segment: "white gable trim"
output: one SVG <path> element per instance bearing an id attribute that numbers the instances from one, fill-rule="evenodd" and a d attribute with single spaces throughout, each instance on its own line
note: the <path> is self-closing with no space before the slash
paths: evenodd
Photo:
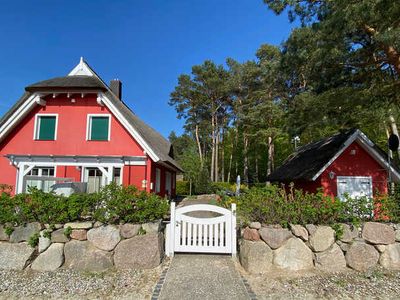
<path id="1" fill-rule="evenodd" d="M 24 103 L 12 114 L 0 128 L 0 141 L 3 140 L 10 130 L 11 129 L 15 126 L 20 119 L 28 114 L 35 105 L 41 105 L 37 103 L 40 102 L 40 95 L 34 93 L 26 99 Z"/>
<path id="2" fill-rule="evenodd" d="M 109 108 L 113 115 L 117 117 L 117 118 L 128 131 L 132 136 L 146 152 L 154 162 L 158 162 L 160 159 L 156 154 L 141 136 L 136 130 L 126 119 L 107 97 L 106 95 L 102 94 L 102 100 L 107 107 Z"/>
<path id="3" fill-rule="evenodd" d="M 368 152 L 380 165 L 386 169 L 390 169 L 397 181 L 400 181 L 400 174 L 388 163 L 386 159 L 382 158 L 382 156 L 373 149 L 374 144 L 364 133 L 357 129 L 348 139 L 343 145 L 343 146 L 320 170 L 316 173 L 312 179 L 314 181 L 335 161 L 353 142 L 357 140 L 362 148 Z"/>
<path id="4" fill-rule="evenodd" d="M 83 57 L 82 58 L 81 56 L 80 61 L 77 66 L 75 66 L 73 70 L 68 74 L 68 76 L 83 75 L 89 76 L 93 76 L 97 77 L 95 73 L 91 70 L 89 66 L 84 62 Z"/>

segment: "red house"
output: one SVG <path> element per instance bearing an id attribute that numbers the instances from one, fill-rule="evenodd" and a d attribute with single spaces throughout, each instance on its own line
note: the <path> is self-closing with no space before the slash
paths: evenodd
<path id="1" fill-rule="evenodd" d="M 400 179 L 400 170 L 393 164 L 389 164 L 387 158 L 387 154 L 378 147 L 363 133 L 357 129 L 352 129 L 304 146 L 300 147 L 291 155 L 287 159 L 282 166 L 275 170 L 268 178 L 269 181 L 286 183 L 287 184 L 293 182 L 296 188 L 309 192 L 316 192 L 318 188 L 322 188 L 325 195 L 336 196 L 343 199 L 345 193 L 351 197 L 355 197 L 363 195 L 371 197 L 377 194 L 387 194 L 388 190 L 388 180 L 390 175 L 391 180 L 398 183 Z"/>
<path id="2" fill-rule="evenodd" d="M 173 157 L 173 150 L 169 142 L 135 115 L 122 101 L 121 82 L 113 79 L 108 87 L 86 62 L 82 60 L 66 77 L 59 77 L 43 81 L 27 86 L 24 94 L 0 120 L 0 183 L 12 185 L 16 193 L 25 192 L 29 186 L 35 186 L 48 192 L 56 182 L 61 186 L 71 182 L 80 182 L 85 184 L 72 185 L 88 192 L 96 192 L 101 187 L 113 181 L 119 184 L 136 186 L 141 189 L 161 195 L 175 196 L 176 173 L 182 171 Z"/>

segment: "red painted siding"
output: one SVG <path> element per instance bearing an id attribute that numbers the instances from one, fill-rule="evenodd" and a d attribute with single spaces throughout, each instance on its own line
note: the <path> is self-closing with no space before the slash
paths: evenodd
<path id="1" fill-rule="evenodd" d="M 366 151 L 356 142 L 353 142 L 322 174 L 315 182 L 296 182 L 295 186 L 309 192 L 315 192 L 318 187 L 322 187 L 324 192 L 326 195 L 335 196 L 337 195 L 337 176 L 371 176 L 374 194 L 387 194 L 387 171 Z M 333 180 L 329 176 L 330 171 L 335 173 Z M 352 150 L 354 150 L 354 154 L 352 154 Z"/>
<path id="2" fill-rule="evenodd" d="M 96 94 L 88 94 L 83 97 L 76 95 L 68 99 L 64 93 L 54 98 L 50 96 L 46 98 L 47 106 L 36 106 L 0 144 L 0 182 L 15 186 L 17 169 L 9 164 L 9 160 L 3 156 L 9 154 L 55 155 L 81 155 L 126 156 L 145 156 L 142 148 L 132 137 L 129 133 L 107 108 L 98 104 Z M 155 164 L 147 155 L 146 166 L 124 166 L 122 171 L 123 185 L 134 185 L 142 189 L 142 180 L 147 180 L 147 192 L 153 192 L 155 188 Z M 111 128 L 110 141 L 86 141 L 87 114 L 111 114 Z M 57 141 L 40 141 L 34 140 L 35 114 L 58 114 Z M 75 167 L 67 166 L 57 166 L 56 176 L 72 178 L 76 181 L 81 181 L 81 171 Z M 165 196 L 165 168 L 160 165 L 161 173 L 161 196 Z M 153 181 L 153 190 L 149 187 Z M 71 98 L 75 99 L 75 103 L 71 102 Z M 176 174 L 171 171 L 172 177 Z"/>

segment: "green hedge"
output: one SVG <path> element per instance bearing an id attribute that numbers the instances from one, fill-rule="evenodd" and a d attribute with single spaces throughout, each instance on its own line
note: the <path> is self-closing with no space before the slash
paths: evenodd
<path id="1" fill-rule="evenodd" d="M 349 222 L 356 223 L 365 220 L 374 220 L 398 222 L 400 220 L 399 216 L 399 204 L 394 198 L 388 197 L 377 197 L 373 204 L 370 199 L 365 198 L 353 199 L 349 198 L 345 201 L 323 195 L 321 191 L 314 194 L 310 193 L 306 193 L 301 190 L 295 190 L 293 187 L 287 188 L 272 185 L 259 188 L 252 188 L 245 192 L 238 197 L 221 197 L 220 204 L 225 207 L 229 207 L 232 202 L 237 203 L 238 215 L 242 222 L 247 223 L 253 221 L 257 221 L 267 224 L 280 224 L 286 227 L 289 223 L 298 224 L 332 224 L 342 222 Z"/>
<path id="2" fill-rule="evenodd" d="M 31 189 L 29 193 L 23 194 L 19 194 L 13 197 L 9 193 L 3 192 L 0 196 L 0 224 L 8 223 L 19 224 L 36 221 L 42 223 L 48 224 L 63 223 L 89 219 L 106 223 L 115 224 L 122 222 L 140 223 L 153 221 L 162 218 L 168 213 L 169 207 L 168 201 L 154 194 L 149 194 L 143 191 L 139 191 L 134 186 L 125 187 L 114 184 L 111 184 L 101 189 L 100 193 L 86 194 L 74 194 L 68 197 L 57 195 L 53 193 L 46 193 L 36 189 Z"/>

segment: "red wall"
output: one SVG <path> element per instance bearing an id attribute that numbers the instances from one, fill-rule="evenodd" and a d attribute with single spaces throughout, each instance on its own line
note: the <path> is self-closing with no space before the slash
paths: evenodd
<path id="1" fill-rule="evenodd" d="M 17 170 L 14 166 L 10 165 L 9 160 L 3 156 L 7 154 L 56 155 L 100 155 L 123 156 L 144 156 L 143 150 L 140 146 L 107 108 L 98 104 L 96 94 L 88 94 L 83 98 L 79 95 L 75 94 L 70 98 L 62 94 L 54 98 L 47 96 L 47 106 L 37 106 L 23 120 L 0 144 L 0 183 L 5 183 L 15 187 Z M 147 166 L 123 166 L 123 185 L 135 185 L 142 190 L 142 180 L 147 179 L 147 191 L 151 193 L 150 186 L 151 181 L 155 189 L 155 163 L 147 156 Z M 111 132 L 110 141 L 86 141 L 87 114 L 111 114 Z M 57 141 L 38 141 L 33 139 L 36 113 L 58 113 Z M 77 181 L 81 181 L 81 171 L 73 167 L 58 166 L 56 170 L 56 176 L 73 178 Z M 161 196 L 165 196 L 165 168 L 160 165 L 161 171 Z M 77 101 L 74 103 L 70 102 L 73 97 Z M 172 177 L 176 174 L 171 171 Z"/>
<path id="2" fill-rule="evenodd" d="M 373 191 L 375 196 L 377 191 L 381 194 L 387 194 L 387 171 L 356 142 L 353 142 L 322 174 L 315 182 L 296 182 L 295 186 L 309 192 L 315 192 L 317 188 L 322 186 L 326 195 L 335 196 L 337 195 L 337 176 L 371 176 L 372 178 Z M 335 175 L 334 178 L 330 180 L 329 173 L 334 171 Z M 355 155 L 351 154 L 351 150 L 355 150 Z"/>
<path id="3" fill-rule="evenodd" d="M 143 150 L 140 146 L 106 107 L 97 104 L 97 94 L 88 94 L 83 98 L 75 94 L 70 99 L 64 94 L 53 99 L 52 96 L 47 97 L 47 105 L 43 107 L 38 105 L 22 121 L 0 144 L 0 183 L 5 183 L 15 186 L 16 178 L 16 168 L 10 165 L 8 159 L 2 156 L 8 154 L 55 155 L 85 155 L 144 156 Z M 110 141 L 86 141 L 87 115 L 90 114 L 111 114 L 111 130 Z M 38 113 L 58 113 L 57 141 L 38 141 L 33 139 L 34 131 L 35 115 Z M 72 168 L 68 168 L 67 173 L 72 172 L 70 176 L 80 180 L 80 176 Z M 77 101 L 74 103 L 70 102 L 73 97 Z M 57 170 L 57 176 L 60 175 L 62 171 Z"/>

